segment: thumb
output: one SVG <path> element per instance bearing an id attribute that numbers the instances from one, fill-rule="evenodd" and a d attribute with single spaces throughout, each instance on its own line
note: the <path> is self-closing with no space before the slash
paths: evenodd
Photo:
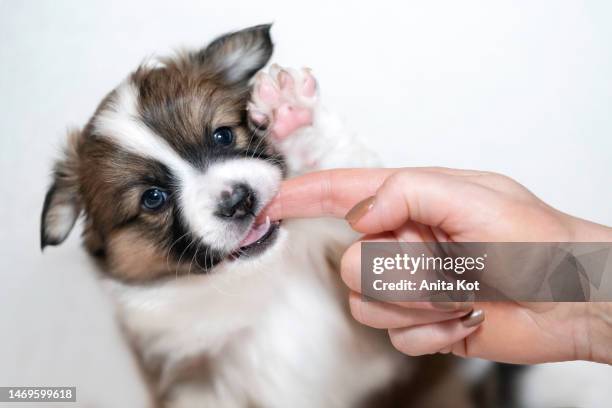
<path id="1" fill-rule="evenodd" d="M 464 213 L 466 197 L 462 197 L 461 181 L 457 178 L 447 174 L 424 171 L 417 169 L 404 169 L 387 178 L 379 188 L 375 195 L 360 202 L 348 213 L 346 218 L 354 229 L 360 232 L 371 234 L 396 230 L 407 222 L 412 221 L 432 227 L 439 227 L 448 234 L 456 233 L 454 222 L 459 214 Z"/>

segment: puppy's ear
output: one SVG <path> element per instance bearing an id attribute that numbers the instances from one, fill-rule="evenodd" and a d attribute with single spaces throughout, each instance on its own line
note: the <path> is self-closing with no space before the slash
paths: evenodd
<path id="1" fill-rule="evenodd" d="M 79 131 L 71 131 L 68 136 L 68 144 L 63 158 L 56 162 L 54 169 L 54 180 L 45 197 L 42 213 L 40 234 L 42 250 L 48 245 L 59 245 L 66 239 L 73 227 L 81 211 L 81 200 L 79 191 L 78 170 L 79 163 L 78 148 L 81 141 L 81 135 Z"/>
<path id="2" fill-rule="evenodd" d="M 223 81 L 231 85 L 246 82 L 269 61 L 273 51 L 273 46 L 270 35 L 271 24 L 252 27 L 224 35 L 216 39 L 205 48 L 193 55 L 196 62 L 203 65 L 207 71 L 214 75 L 218 75 Z"/>

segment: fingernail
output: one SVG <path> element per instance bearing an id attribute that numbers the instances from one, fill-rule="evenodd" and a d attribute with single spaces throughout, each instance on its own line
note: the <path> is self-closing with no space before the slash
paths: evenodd
<path id="1" fill-rule="evenodd" d="M 375 198 L 374 196 L 370 196 L 356 204 L 346 215 L 345 218 L 350 224 L 354 224 L 357 222 L 373 207 Z"/>
<path id="2" fill-rule="evenodd" d="M 477 310 L 475 310 L 470 313 L 462 318 L 461 320 L 464 326 L 470 328 L 468 327 L 473 327 L 478 325 L 482 323 L 483 322 L 485 318 L 484 311 L 481 309 Z"/>

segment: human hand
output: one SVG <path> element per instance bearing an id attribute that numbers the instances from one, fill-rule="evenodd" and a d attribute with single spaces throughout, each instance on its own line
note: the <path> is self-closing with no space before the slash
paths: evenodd
<path id="1" fill-rule="evenodd" d="M 409 355 L 418 355 L 439 352 L 451 352 L 457 355 L 518 363 L 531 363 L 577 359 L 612 362 L 612 352 L 608 345 L 612 339 L 612 307 L 608 304 L 573 303 L 523 304 L 508 302 L 490 302 L 474 305 L 464 304 L 409 302 L 382 303 L 361 301 L 360 257 L 361 241 L 446 242 L 526 242 L 610 241 L 612 237 L 611 229 L 563 214 L 545 204 L 525 188 L 510 178 L 495 173 L 438 168 L 419 168 L 415 169 L 357 169 L 335 170 L 309 174 L 285 182 L 278 197 L 271 203 L 265 214 L 274 219 L 327 216 L 346 217 L 353 228 L 366 235 L 346 251 L 342 260 L 341 277 L 351 290 L 350 303 L 353 316 L 363 324 L 387 330 L 395 347 Z"/>

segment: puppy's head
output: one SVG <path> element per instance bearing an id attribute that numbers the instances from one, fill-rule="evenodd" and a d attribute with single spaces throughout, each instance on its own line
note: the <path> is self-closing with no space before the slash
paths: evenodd
<path id="1" fill-rule="evenodd" d="M 258 26 L 220 37 L 201 50 L 163 61 L 155 67 L 141 66 L 104 99 L 85 128 L 71 133 L 65 157 L 56 164 L 53 183 L 47 194 L 42 214 L 41 246 L 56 245 L 65 240 L 80 214 L 85 213 L 85 243 L 90 251 L 105 261 L 110 272 L 125 280 L 151 279 L 166 274 L 207 272 L 224 260 L 261 251 L 274 240 L 276 225 L 255 225 L 255 216 L 275 194 L 284 171 L 284 164 L 260 132 L 248 120 L 246 109 L 250 94 L 249 79 L 267 63 L 272 53 L 269 26 Z"/>

